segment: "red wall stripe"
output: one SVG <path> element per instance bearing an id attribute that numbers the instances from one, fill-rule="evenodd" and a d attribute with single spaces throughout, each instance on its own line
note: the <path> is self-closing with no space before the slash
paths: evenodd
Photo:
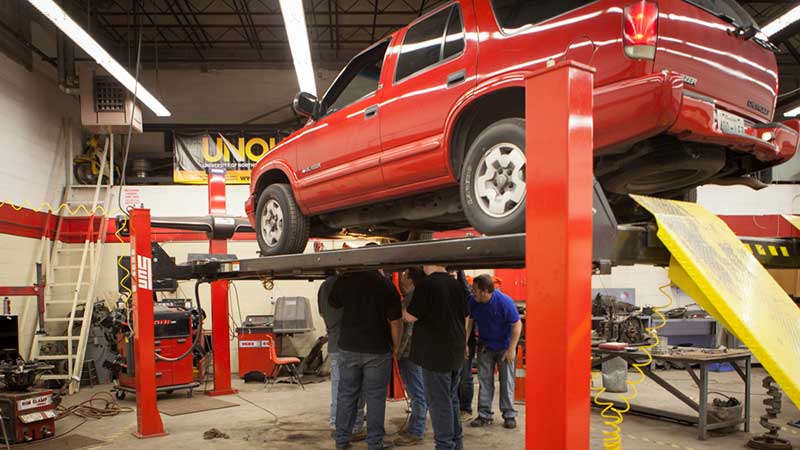
<path id="1" fill-rule="evenodd" d="M 0 234 L 39 239 L 44 236 L 55 240 L 58 217 L 43 212 L 39 212 L 26 208 L 17 210 L 4 203 L 0 208 Z M 59 240 L 66 243 L 82 243 L 90 232 L 90 218 L 85 216 L 64 217 Z M 168 229 L 152 228 L 152 235 L 154 240 L 160 242 L 207 241 L 206 233 Z M 116 224 L 114 218 L 109 218 L 106 231 L 106 242 L 111 243 L 119 241 L 116 235 Z M 237 233 L 232 240 L 237 241 L 256 241 L 255 233 Z M 94 222 L 91 232 L 91 240 L 97 240 L 100 217 L 94 217 Z M 129 238 L 122 236 L 123 242 L 129 242 Z M 48 215 L 51 219 L 48 225 Z"/>
<path id="2" fill-rule="evenodd" d="M 45 212 L 39 212 L 26 208 L 16 209 L 6 203 L 0 206 L 0 234 L 39 239 L 44 235 L 54 240 L 59 217 Z M 800 231 L 780 215 L 760 215 L 726 216 L 719 216 L 738 236 L 773 238 L 800 238 Z M 85 216 L 64 217 L 59 240 L 68 243 L 79 243 L 84 241 L 89 231 L 90 218 Z M 204 233 L 198 232 L 153 228 L 152 233 L 155 242 L 208 241 L 207 237 Z M 447 232 L 435 233 L 434 237 L 438 239 L 462 237 L 479 234 L 473 230 L 458 230 Z M 115 219 L 109 218 L 106 233 L 106 242 L 117 242 Z M 237 233 L 232 240 L 237 241 L 256 241 L 255 233 Z M 92 234 L 93 241 L 97 239 L 100 218 L 95 216 Z M 128 238 L 123 238 L 123 242 L 128 242 Z"/>

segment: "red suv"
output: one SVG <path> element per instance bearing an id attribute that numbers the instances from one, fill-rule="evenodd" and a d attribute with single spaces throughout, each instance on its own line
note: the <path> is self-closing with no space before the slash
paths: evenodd
<path id="1" fill-rule="evenodd" d="M 524 231 L 526 182 L 524 83 L 526 75 L 553 61 L 572 59 L 595 67 L 595 173 L 621 222 L 637 219 L 637 212 L 626 194 L 633 193 L 683 199 L 697 186 L 709 183 L 755 185 L 747 174 L 787 161 L 797 150 L 800 121 L 772 123 L 779 78 L 773 48 L 751 18 L 734 0 L 551 0 L 458 0 L 445 4 L 361 52 L 346 66 L 320 101 L 304 92 L 295 99 L 295 110 L 309 122 L 263 158 L 254 169 L 246 211 L 255 228 L 263 255 L 303 252 L 309 236 L 381 236 L 407 240 L 420 233 L 471 226 L 488 235 Z"/>

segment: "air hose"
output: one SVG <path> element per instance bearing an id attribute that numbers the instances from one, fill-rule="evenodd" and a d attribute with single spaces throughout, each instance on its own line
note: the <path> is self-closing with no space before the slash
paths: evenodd
<path id="1" fill-rule="evenodd" d="M 659 318 L 658 324 L 644 329 L 651 336 L 651 343 L 638 348 L 646 355 L 646 361 L 632 364 L 633 368 L 638 372 L 639 378 L 633 381 L 625 380 L 632 394 L 620 396 L 620 400 L 625 406 L 618 409 L 613 402 L 600 400 L 600 396 L 607 391 L 604 387 L 591 389 L 597 392 L 594 397 L 594 403 L 603 408 L 600 414 L 604 424 L 609 430 L 603 430 L 603 445 L 605 450 L 621 450 L 623 446 L 620 426 L 623 422 L 623 415 L 631 410 L 630 402 L 638 396 L 638 386 L 645 381 L 645 375 L 642 369 L 648 367 L 653 360 L 650 350 L 659 344 L 658 330 L 666 325 L 666 318 L 660 309 L 669 308 L 673 301 L 671 295 L 664 290 L 671 286 L 668 284 L 657 288 L 668 299 L 668 303 L 660 307 L 653 307 L 653 314 Z"/>

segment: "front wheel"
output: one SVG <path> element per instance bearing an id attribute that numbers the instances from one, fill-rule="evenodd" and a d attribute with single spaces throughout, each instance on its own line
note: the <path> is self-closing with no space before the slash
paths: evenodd
<path id="1" fill-rule="evenodd" d="M 470 147 L 464 162 L 460 184 L 460 192 L 463 209 L 470 224 L 481 233 L 488 235 L 499 235 L 525 231 L 526 167 L 525 138 L 525 120 L 520 118 L 509 118 L 493 123 L 480 133 Z"/>
<path id="2" fill-rule="evenodd" d="M 262 191 L 258 200 L 256 212 L 256 234 L 262 256 L 268 256 L 286 254 L 303 253 L 309 238 L 309 219 L 302 214 L 297 204 L 290 186 L 286 184 L 272 184 Z"/>

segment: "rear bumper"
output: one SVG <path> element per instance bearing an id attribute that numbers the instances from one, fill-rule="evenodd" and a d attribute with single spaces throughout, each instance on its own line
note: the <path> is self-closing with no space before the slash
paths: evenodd
<path id="1" fill-rule="evenodd" d="M 744 134 L 731 134 L 722 132 L 716 121 L 716 104 L 713 99 L 701 98 L 684 93 L 683 76 L 672 72 L 662 72 L 597 88 L 595 94 L 595 152 L 597 156 L 663 133 L 674 135 L 680 140 L 718 145 L 740 152 L 753 154 L 756 158 L 770 166 L 786 161 L 795 154 L 800 143 L 800 120 L 791 120 L 781 123 L 756 124 L 747 127 Z"/>

